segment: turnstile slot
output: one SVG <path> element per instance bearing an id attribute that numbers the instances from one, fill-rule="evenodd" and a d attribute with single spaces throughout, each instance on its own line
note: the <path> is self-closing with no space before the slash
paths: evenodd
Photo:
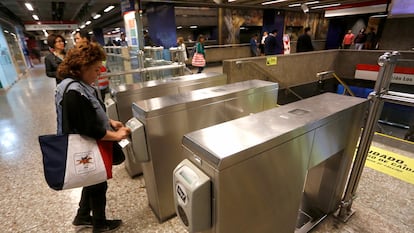
<path id="1" fill-rule="evenodd" d="M 144 127 L 142 123 L 136 118 L 132 118 L 126 122 L 126 126 L 131 129 L 131 134 L 129 138 L 130 143 L 123 148 L 124 153 L 126 157 L 125 167 L 129 175 L 133 177 L 142 173 L 142 168 L 140 162 L 148 161 L 148 155 L 145 136 Z"/>

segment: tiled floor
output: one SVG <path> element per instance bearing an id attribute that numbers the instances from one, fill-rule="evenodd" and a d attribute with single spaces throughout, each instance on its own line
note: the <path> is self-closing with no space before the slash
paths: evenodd
<path id="1" fill-rule="evenodd" d="M 41 156 L 37 139 L 37 135 L 54 133 L 56 128 L 56 119 L 54 103 L 54 80 L 46 77 L 44 73 L 44 66 L 40 64 L 31 69 L 27 77 L 16 83 L 13 87 L 6 91 L 0 91 L 0 220 L 1 232 L 76 232 L 90 232 L 90 229 L 77 230 L 71 224 L 76 210 L 81 190 L 77 189 L 56 192 L 50 189 L 44 181 Z M 354 207 L 357 211 L 347 224 L 340 223 L 336 219 L 329 217 L 312 232 L 320 233 L 324 232 L 353 233 L 403 233 L 414 232 L 414 186 L 370 169 L 366 168 L 363 173 Z M 114 178 L 109 181 L 109 187 L 107 197 L 107 217 L 112 218 L 121 218 L 125 222 L 118 232 L 134 232 L 145 233 L 154 232 L 179 233 L 186 232 L 176 217 L 162 224 L 155 218 L 148 205 L 143 177 L 131 179 L 122 165 L 114 167 Z M 392 147 L 376 139 L 375 145 L 413 157 L 414 145 L 397 143 Z M 220 72 L 222 67 L 213 67 L 206 70 L 214 69 Z"/>

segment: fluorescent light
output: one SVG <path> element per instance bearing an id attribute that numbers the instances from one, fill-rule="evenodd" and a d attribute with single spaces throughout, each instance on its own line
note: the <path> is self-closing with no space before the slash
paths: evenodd
<path id="1" fill-rule="evenodd" d="M 4 30 L 5 33 L 9 33 L 9 31 L 8 30 Z"/>
<path id="2" fill-rule="evenodd" d="M 86 27 L 86 25 L 84 24 L 80 26 L 80 29 L 82 29 Z"/>
<path id="3" fill-rule="evenodd" d="M 76 28 L 76 31 L 80 31 L 79 27 L 77 30 Z"/>
<path id="4" fill-rule="evenodd" d="M 379 15 L 375 15 L 369 17 L 378 18 L 386 17 L 389 15 L 383 14 Z"/>
<path id="5" fill-rule="evenodd" d="M 320 2 L 318 1 L 313 1 L 311 2 L 307 2 L 304 4 L 308 5 L 317 4 Z"/>
<path id="6" fill-rule="evenodd" d="M 34 11 L 34 10 L 33 6 L 29 3 L 25 3 L 26 8 L 30 11 Z"/>
<path id="7" fill-rule="evenodd" d="M 319 3 L 319 1 L 311 1 L 313 2 L 309 2 L 303 3 L 306 5 L 310 5 Z M 300 3 L 297 3 L 288 5 L 290 7 L 299 7 L 302 5 Z"/>
<path id="8" fill-rule="evenodd" d="M 115 30 L 120 30 L 120 27 L 116 27 L 118 28 L 115 28 Z"/>
<path id="9" fill-rule="evenodd" d="M 94 33 L 91 31 L 87 33 L 90 34 L 90 35 Z"/>
<path id="10" fill-rule="evenodd" d="M 87 25 L 91 24 L 91 20 L 90 22 L 89 20 L 85 22 L 85 25 Z"/>
<path id="11" fill-rule="evenodd" d="M 317 9 L 326 8 L 339 6 L 342 4 L 338 3 L 335 3 L 337 4 L 333 4 L 323 5 L 319 6 L 311 7 L 311 9 Z"/>
<path id="12" fill-rule="evenodd" d="M 182 29 L 182 26 L 177 26 L 177 29 Z"/>
<path id="13" fill-rule="evenodd" d="M 38 20 L 39 20 L 39 17 L 36 15 L 32 15 L 33 19 Z"/>
<path id="14" fill-rule="evenodd" d="M 236 0 L 228 0 L 228 2 L 234 2 L 238 0 Z"/>
<path id="15" fill-rule="evenodd" d="M 109 6 L 105 9 L 104 10 L 105 14 L 106 13 L 110 11 L 116 7 L 112 5 Z"/>
<path id="16" fill-rule="evenodd" d="M 194 25 L 189 27 L 192 29 L 198 28 L 198 26 Z"/>
<path id="17" fill-rule="evenodd" d="M 76 31 L 74 31 L 73 30 L 72 35 L 76 34 Z"/>
<path id="18" fill-rule="evenodd" d="M 93 16 L 93 19 L 97 19 L 101 17 L 101 15 L 99 14 L 97 14 Z"/>
<path id="19" fill-rule="evenodd" d="M 262 5 L 267 5 L 272 4 L 279 3 L 287 1 L 288 0 L 277 0 L 273 1 L 263 2 Z"/>

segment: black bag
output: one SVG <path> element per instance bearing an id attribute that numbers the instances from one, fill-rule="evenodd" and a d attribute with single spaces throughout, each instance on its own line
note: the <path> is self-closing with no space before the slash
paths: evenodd
<path id="1" fill-rule="evenodd" d="M 119 165 L 125 161 L 125 156 L 120 145 L 116 142 L 114 142 L 113 145 L 113 159 L 112 164 L 115 165 Z"/>

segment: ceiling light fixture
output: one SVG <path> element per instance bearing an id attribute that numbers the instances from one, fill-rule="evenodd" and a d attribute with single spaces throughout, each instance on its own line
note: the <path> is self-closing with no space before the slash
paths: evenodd
<path id="1" fill-rule="evenodd" d="M 86 27 L 86 25 L 84 24 L 80 26 L 80 29 L 82 29 Z"/>
<path id="2" fill-rule="evenodd" d="M 87 25 L 91 24 L 91 21 L 89 20 L 85 22 L 85 25 Z"/>
<path id="3" fill-rule="evenodd" d="M 95 20 L 101 17 L 101 15 L 99 14 L 97 14 L 93 16 L 93 20 L 94 18 Z"/>
<path id="4" fill-rule="evenodd" d="M 73 30 L 72 35 L 76 34 L 76 31 L 74 31 Z"/>
<path id="5" fill-rule="evenodd" d="M 87 33 L 90 35 L 92 35 L 94 33 L 91 31 Z"/>
<path id="6" fill-rule="evenodd" d="M 342 4 L 338 3 L 335 3 L 337 4 L 333 4 L 323 5 L 319 6 L 311 7 L 311 9 L 317 9 L 326 8 L 339 6 Z"/>
<path id="7" fill-rule="evenodd" d="M 228 2 L 234 2 L 238 0 L 236 0 L 228 0 Z"/>
<path id="8" fill-rule="evenodd" d="M 32 15 L 33 19 L 35 20 L 39 20 L 39 17 L 36 15 Z"/>
<path id="9" fill-rule="evenodd" d="M 378 18 L 386 17 L 389 15 L 383 14 L 379 14 L 381 15 L 375 15 L 369 17 Z"/>
<path id="10" fill-rule="evenodd" d="M 106 13 L 110 11 L 116 7 L 112 5 L 108 6 L 108 7 L 104 9 L 105 14 Z"/>
<path id="11" fill-rule="evenodd" d="M 287 1 L 288 0 L 277 0 L 273 1 L 263 2 L 262 5 L 266 5 L 279 3 Z"/>
<path id="12" fill-rule="evenodd" d="M 34 9 L 32 5 L 30 4 L 32 3 L 25 3 L 26 8 L 30 11 L 34 11 Z"/>
<path id="13" fill-rule="evenodd" d="M 8 30 L 4 30 L 5 33 L 9 33 L 9 31 Z"/>
<path id="14" fill-rule="evenodd" d="M 182 29 L 182 26 L 177 26 L 177 29 Z"/>
<path id="15" fill-rule="evenodd" d="M 290 7 L 298 7 L 302 5 L 303 4 L 298 3 L 287 5 Z M 310 5 L 319 3 L 319 1 L 311 1 L 313 2 L 309 2 L 303 3 L 306 5 Z"/>
<path id="16" fill-rule="evenodd" d="M 198 28 L 198 26 L 194 25 L 189 27 L 192 29 Z"/>

